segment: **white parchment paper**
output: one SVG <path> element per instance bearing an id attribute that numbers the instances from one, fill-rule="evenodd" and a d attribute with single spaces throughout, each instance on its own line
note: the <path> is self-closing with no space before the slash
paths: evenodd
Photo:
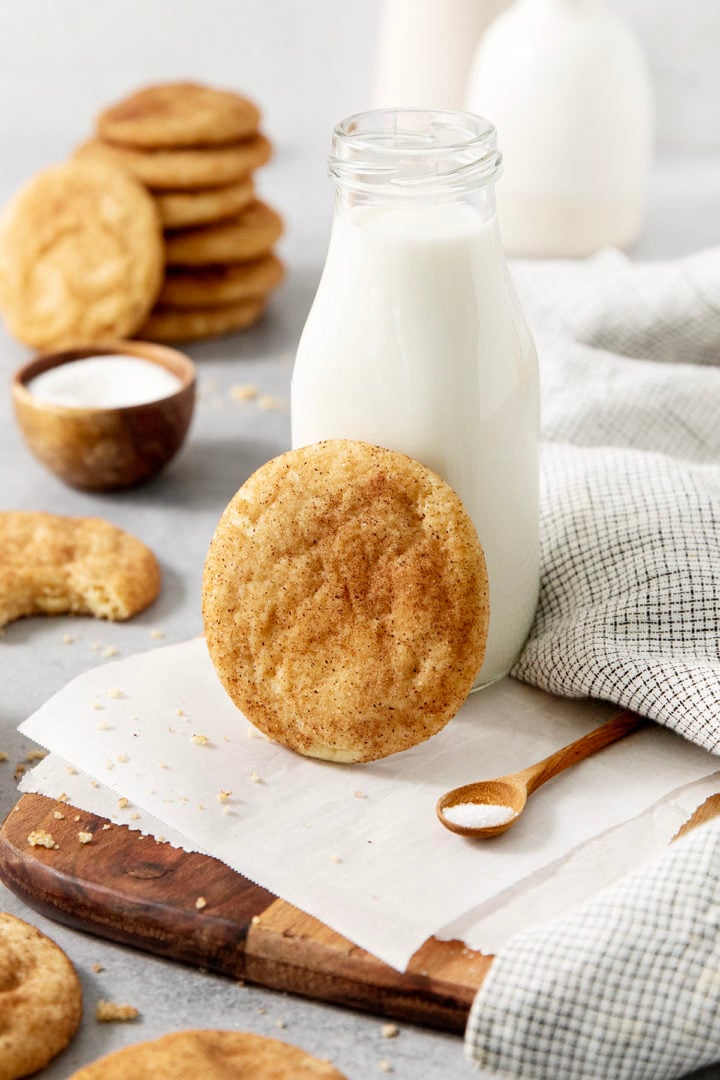
<path id="1" fill-rule="evenodd" d="M 396 968 L 404 969 L 414 951 L 437 930 L 491 951 L 509 930 L 498 913 L 512 898 L 512 889 L 532 876 L 533 888 L 542 886 L 543 872 L 594 839 L 612 878 L 616 870 L 606 833 L 649 812 L 644 835 L 668 840 L 658 823 L 648 825 L 658 805 L 718 771 L 718 758 L 655 726 L 625 739 L 550 782 L 533 796 L 520 824 L 492 842 L 468 841 L 446 831 L 435 818 L 435 801 L 445 790 L 474 779 L 488 778 L 519 769 L 585 733 L 618 710 L 599 705 L 561 700 L 507 679 L 473 696 L 443 732 L 425 744 L 373 764 L 345 766 L 306 759 L 260 737 L 227 697 L 210 662 L 202 638 L 98 667 L 72 681 L 21 726 L 21 731 L 65 760 L 41 764 L 55 774 L 69 800 L 83 805 L 82 790 L 100 793 L 87 778 L 105 785 L 113 819 L 132 824 L 132 814 L 146 812 L 156 819 L 168 839 L 205 851 L 324 922 Z M 684 800 L 696 804 L 718 786 L 715 777 Z M 496 931 L 483 939 L 482 923 L 494 913 Z M 26 779 L 22 790 L 33 790 L 34 772 Z M 552 885 L 543 906 L 552 910 Z M 593 889 L 608 872 L 593 875 Z M 122 796 L 130 801 L 121 811 L 116 802 Z M 67 773 L 67 764 L 87 776 Z"/>

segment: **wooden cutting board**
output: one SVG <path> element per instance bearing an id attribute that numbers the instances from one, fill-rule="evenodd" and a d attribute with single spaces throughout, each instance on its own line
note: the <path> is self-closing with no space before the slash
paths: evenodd
<path id="1" fill-rule="evenodd" d="M 417 951 L 404 974 L 399 973 L 321 923 L 209 856 L 184 852 L 96 816 L 39 795 L 23 795 L 0 829 L 0 880 L 32 908 L 69 926 L 156 954 L 269 987 L 449 1031 L 462 1032 L 473 997 L 493 959 L 468 949 L 461 941 L 441 942 L 432 938 Z M 50 833 L 58 849 L 31 846 L 26 838 L 36 829 Z M 92 842 L 82 845 L 76 838 L 79 830 L 93 833 Z M 204 896 L 207 905 L 198 911 L 195 901 Z"/>
<path id="2" fill-rule="evenodd" d="M 39 795 L 23 795 L 0 829 L 0 880 L 36 910 L 70 926 L 165 957 L 203 967 L 261 985 L 449 1031 L 462 1032 L 475 993 L 494 959 L 469 949 L 461 942 L 430 939 L 413 955 L 406 973 L 399 973 L 338 934 L 211 857 L 179 850 L 80 810 Z M 678 835 L 720 813 L 720 795 L 711 796 L 679 831 Z M 30 846 L 27 838 L 35 829 L 50 832 L 58 849 Z M 92 842 L 81 845 L 76 834 L 82 830 L 93 834 Z M 201 895 L 207 903 L 200 911 L 195 904 Z"/>

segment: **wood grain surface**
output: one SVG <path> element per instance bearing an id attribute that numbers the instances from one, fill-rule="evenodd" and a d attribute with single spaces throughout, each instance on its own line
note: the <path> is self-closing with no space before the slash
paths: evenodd
<path id="1" fill-rule="evenodd" d="M 182 851 L 73 807 L 38 795 L 23 795 L 0 829 L 0 880 L 36 910 L 67 925 L 174 960 L 189 963 L 272 988 L 449 1031 L 462 1032 L 475 993 L 490 968 L 492 958 L 469 949 L 460 941 L 428 940 L 411 959 L 407 972 L 399 973 L 332 930 L 211 857 Z M 675 840 L 696 826 L 720 814 L 720 794 L 709 797 L 680 829 Z M 50 833 L 58 848 L 32 847 L 26 838 L 36 829 Z M 91 843 L 80 844 L 79 831 L 93 834 Z M 205 906 L 195 906 L 202 896 Z"/>
<path id="2" fill-rule="evenodd" d="M 35 910 L 70 926 L 171 959 L 197 965 L 261 985 L 432 1027 L 461 1033 L 474 995 L 493 959 L 469 949 L 461 942 L 429 939 L 412 958 L 406 972 L 401 974 L 322 924 L 209 856 L 182 851 L 73 807 L 38 795 L 23 795 L 0 829 L 0 879 Z M 50 849 L 28 844 L 28 835 L 37 830 L 49 833 L 58 847 Z M 92 842 L 80 844 L 78 832 L 92 832 Z M 202 896 L 205 906 L 195 906 Z"/>

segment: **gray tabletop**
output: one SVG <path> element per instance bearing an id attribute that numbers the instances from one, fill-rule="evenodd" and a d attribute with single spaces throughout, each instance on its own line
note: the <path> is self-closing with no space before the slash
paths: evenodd
<path id="1" fill-rule="evenodd" d="M 229 391 L 237 383 L 250 383 L 287 405 L 294 350 L 318 280 L 333 207 L 317 128 L 328 131 L 326 120 L 293 136 L 288 118 L 293 116 L 289 89 L 275 96 L 279 125 L 285 132 L 273 164 L 259 178 L 261 193 L 285 215 L 289 228 L 280 248 L 290 270 L 263 323 L 245 333 L 187 348 L 199 367 L 200 397 L 187 445 L 165 473 L 140 489 L 109 495 L 88 495 L 66 488 L 31 457 L 13 420 L 6 384 L 12 372 L 29 353 L 0 331 L 0 353 L 5 391 L 0 394 L 0 509 L 38 509 L 72 515 L 100 515 L 133 532 L 153 548 L 162 563 L 163 589 L 154 607 L 126 624 L 101 623 L 90 619 L 31 618 L 9 625 L 0 643 L 0 747 L 10 758 L 0 766 L 0 817 L 9 811 L 17 798 L 12 771 L 32 747 L 16 733 L 16 725 L 70 678 L 102 660 L 93 645 L 114 646 L 124 655 L 154 647 L 153 628 L 163 631 L 165 644 L 184 640 L 200 631 L 200 579 L 207 545 L 223 507 L 252 470 L 289 446 L 289 413 L 284 409 L 261 410 L 255 403 L 237 401 Z M 28 919 L 53 937 L 69 954 L 80 973 L 86 997 L 86 1015 L 75 1041 L 42 1075 L 49 1080 L 65 1079 L 74 1069 L 117 1047 L 186 1027 L 227 1027 L 284 1038 L 333 1061 L 353 1080 L 381 1074 L 380 1061 L 388 1061 L 396 1076 L 432 1080 L 479 1075 L 463 1058 L 461 1038 L 402 1025 L 397 1039 L 382 1038 L 381 1019 L 234 982 L 155 958 L 62 927 L 37 915 L 0 885 L 0 907 Z M 639 258 L 671 257 L 717 242 L 720 177 L 720 159 L 703 156 L 667 162 L 656 169 L 646 232 L 636 252 Z M 35 169 L 65 156 L 79 132 L 83 109 L 90 116 L 98 101 L 113 99 L 113 80 L 102 83 L 97 63 L 92 102 L 82 95 L 82 73 L 57 87 L 64 106 L 75 94 L 77 125 L 71 134 L 20 124 L 2 131 L 1 202 Z M 135 1004 L 143 1014 L 137 1023 L 98 1025 L 93 1010 L 99 997 Z M 364 103 L 338 92 L 338 115 Z M 369 39 L 361 37 L 354 67 L 370 58 Z M 125 56 L 123 77 L 132 86 L 133 63 Z M 268 80 L 280 75 L 278 57 L 269 62 Z M 291 29 L 285 29 L 283 48 L 291 49 Z M 47 5 L 18 5 L 37 14 Z M 177 73 L 166 69 L 158 63 L 157 77 Z M 127 6 L 136 14 L 146 7 L 133 2 Z M 706 1070 L 704 1077 L 720 1078 L 719 1070 Z M 67 5 L 69 22 L 78 3 Z M 342 65 L 337 61 L 334 70 L 341 81 Z M 228 71 L 229 53 L 220 56 Z M 217 14 L 217 3 L 203 5 Z"/>

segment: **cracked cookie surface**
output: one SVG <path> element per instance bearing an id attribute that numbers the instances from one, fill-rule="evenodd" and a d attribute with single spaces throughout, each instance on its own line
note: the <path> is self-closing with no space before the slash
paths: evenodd
<path id="1" fill-rule="evenodd" d="M 33 511 L 0 511 L 0 627 L 20 617 L 42 614 L 89 614 L 111 620 L 126 620 L 146 607 L 157 597 L 160 587 L 160 571 L 154 555 L 141 541 L 101 518 L 74 518 Z"/>
<path id="2" fill-rule="evenodd" d="M 208 551 L 203 580 L 203 610 L 208 650 L 227 692 L 241 711 L 270 738 L 306 755 L 340 761 L 369 761 L 405 749 L 433 736 L 454 716 L 470 690 L 483 658 L 489 614 L 487 572 L 478 536 L 457 494 L 437 475 L 407 456 L 357 441 L 333 440 L 293 450 L 267 463 L 247 480 L 223 513 Z"/>
<path id="3" fill-rule="evenodd" d="M 58 348 L 110 338 L 129 337 L 136 331 L 152 306 L 161 284 L 164 256 L 161 226 L 153 200 L 140 184 L 120 168 L 103 162 L 75 160 L 40 171 L 11 199 L 0 220 L 0 307 L 12 334 L 35 348 Z"/>
<path id="4" fill-rule="evenodd" d="M 159 148 L 191 147 L 228 143 L 255 134 L 261 116 L 254 103 L 234 92 L 189 82 L 178 82 L 151 85 L 140 89 L 102 112 L 97 121 L 97 132 L 105 140 L 138 147 Z"/>
<path id="5" fill-rule="evenodd" d="M 245 1032 L 214 1030 L 186 1030 L 165 1035 L 155 1040 L 129 1046 L 108 1055 L 74 1073 L 69 1080 L 127 1080 L 131 1078 L 152 1077 L 156 1080 L 197 1080 L 202 1077 L 218 1080 L 346 1080 L 330 1062 L 321 1060 L 292 1045 L 273 1039 Z"/>
<path id="6" fill-rule="evenodd" d="M 67 1045 L 77 1030 L 82 1016 L 82 989 L 75 970 L 65 953 L 50 939 L 33 926 L 8 913 L 0 912 L 0 1080 L 13 1080 L 30 1075 L 43 1067 Z"/>

